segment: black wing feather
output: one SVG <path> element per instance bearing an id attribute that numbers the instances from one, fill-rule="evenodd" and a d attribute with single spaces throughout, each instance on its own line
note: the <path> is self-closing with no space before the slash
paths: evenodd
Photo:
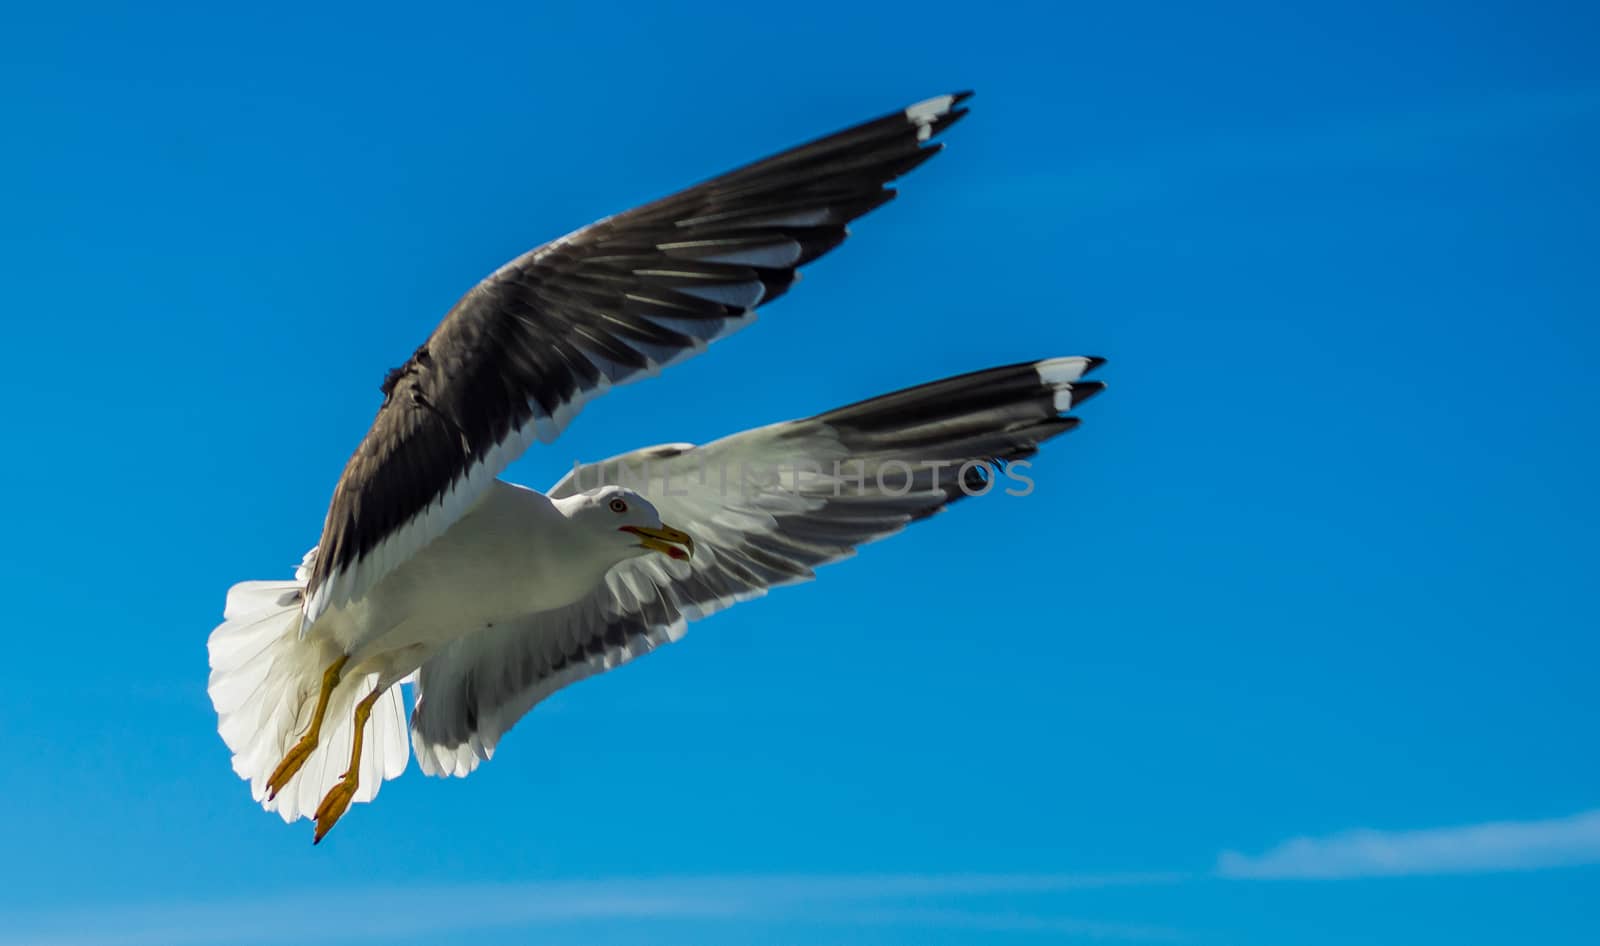
<path id="1" fill-rule="evenodd" d="M 425 344 L 383 380 L 384 404 L 335 488 L 308 590 L 307 618 L 361 594 L 391 562 L 437 537 L 532 439 L 552 439 L 587 397 L 603 387 L 643 377 L 743 325 L 754 308 L 786 293 L 798 268 L 841 243 L 848 223 L 894 196 L 887 184 L 940 150 L 927 140 L 965 114 L 963 93 L 933 100 L 795 148 L 584 228 L 522 256 L 481 282 L 458 301 Z"/>

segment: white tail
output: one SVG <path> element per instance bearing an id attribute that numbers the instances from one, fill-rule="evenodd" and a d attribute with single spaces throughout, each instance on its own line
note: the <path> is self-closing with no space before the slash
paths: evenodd
<path id="1" fill-rule="evenodd" d="M 326 792 L 345 774 L 352 748 L 354 703 L 377 684 L 377 674 L 342 680 L 329 703 L 318 747 L 299 772 L 274 799 L 267 799 L 266 781 L 280 760 L 309 725 L 323 673 L 340 655 L 334 646 L 313 636 L 302 640 L 299 633 L 305 569 L 296 581 L 248 581 L 232 586 L 227 595 L 223 622 L 208 639 L 211 673 L 207 689 L 219 718 L 219 731 L 233 755 L 234 772 L 250 782 L 255 799 L 287 821 L 312 815 Z M 364 741 L 356 802 L 372 801 L 384 780 L 402 775 L 409 758 L 406 717 L 399 685 L 394 685 L 375 703 Z"/>

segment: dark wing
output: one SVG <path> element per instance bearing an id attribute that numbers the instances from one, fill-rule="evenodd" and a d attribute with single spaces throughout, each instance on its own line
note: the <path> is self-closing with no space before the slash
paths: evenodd
<path id="1" fill-rule="evenodd" d="M 784 294 L 796 278 L 796 270 L 841 243 L 848 223 L 894 197 L 886 184 L 931 157 L 941 146 L 925 142 L 964 115 L 965 93 L 938 97 L 726 174 L 664 199 L 598 222 L 515 259 L 466 293 L 407 363 L 389 374 L 382 387 L 386 401 L 334 490 L 308 592 L 303 627 L 327 610 L 360 598 L 376 581 L 454 523 L 502 470 L 534 441 L 552 441 L 589 398 L 617 384 L 648 376 L 750 323 L 756 308 Z"/>
<path id="2" fill-rule="evenodd" d="M 688 532 L 695 540 L 695 556 L 686 563 L 651 554 L 613 568 L 600 589 L 574 606 L 462 637 L 426 663 L 420 670 L 412 739 L 421 767 L 432 774 L 465 774 L 490 755 L 498 739 L 537 702 L 565 685 L 607 670 L 681 636 L 687 623 L 779 585 L 809 579 L 815 567 L 848 556 L 861 544 L 885 537 L 967 495 L 1025 487 L 1000 477 L 1008 464 L 1033 456 L 1041 442 L 1076 427 L 1077 418 L 1066 413 L 1103 386 L 1080 378 L 1100 363 L 1098 358 L 1062 358 L 977 372 L 893 393 L 803 420 L 751 430 L 709 444 L 654 447 L 574 470 L 550 492 L 555 498 L 617 483 L 646 493 L 666 523 Z"/>

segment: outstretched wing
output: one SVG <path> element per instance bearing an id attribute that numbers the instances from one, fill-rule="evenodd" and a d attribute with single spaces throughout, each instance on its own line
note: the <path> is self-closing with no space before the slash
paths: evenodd
<path id="1" fill-rule="evenodd" d="M 612 570 L 595 594 L 560 612 L 542 614 L 461 638 L 422 666 L 411 736 L 422 768 L 433 774 L 464 775 L 491 754 L 498 739 L 540 700 L 569 683 L 603 672 L 681 636 L 687 623 L 779 585 L 810 579 L 815 567 L 851 555 L 857 546 L 890 535 L 964 497 L 1002 488 L 998 476 L 1007 463 L 1032 456 L 1042 442 L 1078 425 L 1070 410 L 1103 386 L 1082 379 L 1101 359 L 1062 358 L 981 371 L 893 393 L 802 420 L 751 430 L 699 447 L 687 444 L 648 448 L 575 470 L 552 489 L 552 498 L 570 495 L 608 484 L 623 484 L 647 494 L 665 520 L 695 538 L 695 557 L 685 562 L 654 555 L 630 560 Z"/>
<path id="2" fill-rule="evenodd" d="M 349 461 L 332 497 L 307 597 L 303 628 L 328 609 L 357 599 L 381 577 L 444 531 L 468 509 L 492 479 L 534 441 L 552 441 L 588 399 L 614 385 L 648 376 L 750 323 L 757 307 L 782 295 L 796 279 L 796 270 L 841 243 L 848 223 L 893 197 L 886 184 L 932 156 L 940 147 L 925 142 L 965 114 L 965 93 L 940 96 L 707 181 L 682 192 L 591 225 L 515 259 L 469 291 L 408 361 L 385 378 L 383 405 L 364 440 Z"/>

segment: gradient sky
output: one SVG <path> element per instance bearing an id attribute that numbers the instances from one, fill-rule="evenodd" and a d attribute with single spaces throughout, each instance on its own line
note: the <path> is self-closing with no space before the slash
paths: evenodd
<path id="1" fill-rule="evenodd" d="M 349 943 L 859 946 L 1159 942 L 1215 946 L 1560 946 L 1600 942 L 1600 647 L 1596 633 L 1600 187 L 1600 17 L 1584 5 L 1342 4 L 1295 12 L 1265 2 L 1180 11 L 1163 4 L 697 4 L 692 15 L 615 4 L 317 7 L 13 4 L 0 13 L 0 265 L 7 297 L 7 587 L 0 944 Z M 283 576 L 314 541 L 336 475 L 379 404 L 378 384 L 475 280 L 535 243 L 748 160 L 924 97 L 967 86 L 979 93 L 948 147 L 753 328 L 656 380 L 609 395 L 508 475 L 543 487 L 570 465 L 648 443 L 709 438 L 961 371 L 1050 355 L 1104 354 L 1109 390 L 1035 463 L 1033 496 L 974 501 L 796 587 L 696 625 L 681 644 L 558 695 L 525 720 L 472 779 L 440 781 L 410 771 L 313 850 L 309 828 L 260 812 L 231 771 L 206 697 L 206 640 L 232 581 Z"/>

